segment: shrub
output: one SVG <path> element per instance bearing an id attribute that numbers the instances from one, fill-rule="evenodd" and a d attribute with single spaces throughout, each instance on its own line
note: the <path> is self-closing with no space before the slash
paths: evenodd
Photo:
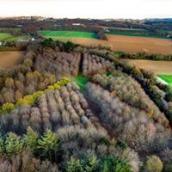
<path id="1" fill-rule="evenodd" d="M 45 39 L 45 40 L 41 42 L 41 45 L 44 47 L 50 47 L 55 48 L 55 44 L 56 44 L 50 37 L 49 39 Z"/>
<path id="2" fill-rule="evenodd" d="M 64 50 L 64 51 L 69 52 L 73 50 L 73 49 L 77 47 L 77 45 L 69 41 L 63 44 Z"/>
<path id="3" fill-rule="evenodd" d="M 27 67 L 31 67 L 33 64 L 32 60 L 30 58 L 26 58 L 28 59 L 25 59 L 23 64 Z"/>
<path id="4" fill-rule="evenodd" d="M 163 164 L 159 157 L 155 156 L 152 156 L 148 157 L 148 158 L 146 162 L 146 166 L 145 167 L 147 172 L 161 172 L 163 168 Z"/>

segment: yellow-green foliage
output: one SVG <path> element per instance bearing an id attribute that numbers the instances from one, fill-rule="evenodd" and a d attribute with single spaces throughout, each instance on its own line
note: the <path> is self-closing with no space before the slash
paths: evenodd
<path id="1" fill-rule="evenodd" d="M 49 157 L 49 159 L 51 159 L 54 155 L 55 157 L 54 152 L 57 152 L 59 148 L 60 144 L 60 140 L 57 135 L 50 130 L 47 130 L 42 137 L 38 139 L 37 146 L 37 150 L 39 150 L 40 151 L 42 156 L 45 157 Z"/>
<path id="2" fill-rule="evenodd" d="M 146 172 L 161 172 L 163 168 L 163 164 L 159 157 L 155 156 L 152 156 L 148 157 L 148 158 L 146 162 L 146 166 L 145 169 L 146 167 Z"/>
<path id="3" fill-rule="evenodd" d="M 3 113 L 7 113 L 15 109 L 15 105 L 12 103 L 5 103 L 5 105 L 4 103 L 0 109 L 0 112 Z"/>
<path id="4" fill-rule="evenodd" d="M 38 91 L 36 92 L 31 95 L 29 95 L 25 96 L 17 101 L 17 105 L 33 105 L 39 96 L 40 98 L 41 94 L 42 96 L 44 92 L 42 91 Z"/>
<path id="5" fill-rule="evenodd" d="M 48 86 L 48 87 L 46 91 L 53 90 L 54 90 L 54 86 L 52 85 Z"/>
<path id="6" fill-rule="evenodd" d="M 70 82 L 72 81 L 68 78 L 66 77 L 64 77 L 64 78 L 57 82 L 52 85 L 48 86 L 47 91 L 51 90 L 60 89 L 60 87 L 65 85 Z"/>
<path id="7" fill-rule="evenodd" d="M 26 144 L 27 142 L 28 147 L 32 149 L 33 150 L 36 148 L 38 139 L 38 135 L 35 131 L 31 130 L 33 129 L 29 127 L 27 130 L 27 134 L 24 136 L 24 140 Z"/>
<path id="8" fill-rule="evenodd" d="M 22 98 L 21 98 L 17 101 L 17 105 L 21 106 L 22 105 L 32 105 L 34 101 L 33 96 L 31 95 L 27 95 L 29 96 L 26 96 Z"/>
<path id="9" fill-rule="evenodd" d="M 34 93 L 31 95 L 27 95 L 22 98 L 18 99 L 16 103 L 16 105 L 15 105 L 11 103 L 7 103 L 3 104 L 0 108 L 0 113 L 8 113 L 12 111 L 16 106 L 27 105 L 33 105 L 41 95 L 42 95 L 47 91 L 51 90 L 60 89 L 60 87 L 65 85 L 70 82 L 72 81 L 69 78 L 65 77 L 61 79 L 61 80 L 57 82 L 52 85 L 48 86 L 48 88 L 43 91 L 38 91 Z"/>
<path id="10" fill-rule="evenodd" d="M 24 146 L 23 142 L 20 137 L 15 134 L 10 132 L 10 134 L 9 132 L 6 138 L 5 144 L 5 148 L 7 155 L 12 156 L 10 155 L 16 154 L 22 151 L 22 150 Z"/>
<path id="11" fill-rule="evenodd" d="M 29 95 L 25 96 L 17 101 L 17 105 L 33 105 L 38 98 L 39 97 L 44 94 L 44 91 L 46 92 L 46 91 L 58 89 L 62 86 L 66 85 L 69 81 L 70 83 L 70 79 L 69 79 L 65 77 L 66 78 L 64 78 L 57 82 L 52 85 L 48 86 L 48 87 L 47 89 L 43 91 L 38 91 L 34 93 L 31 95 Z"/>

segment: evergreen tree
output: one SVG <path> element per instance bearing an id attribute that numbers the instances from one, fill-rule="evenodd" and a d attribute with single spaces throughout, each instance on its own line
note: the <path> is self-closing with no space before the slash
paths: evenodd
<path id="1" fill-rule="evenodd" d="M 24 146 L 23 142 L 20 138 L 20 137 L 15 134 L 11 132 L 7 135 L 5 142 L 6 153 L 10 156 L 14 154 L 16 154 L 22 151 Z"/>
<path id="2" fill-rule="evenodd" d="M 27 132 L 27 133 L 24 138 L 26 144 L 30 149 L 34 151 L 36 149 L 38 140 L 38 134 L 31 129 L 33 128 L 28 127 Z"/>
<path id="3" fill-rule="evenodd" d="M 39 152 L 42 157 L 47 158 L 51 160 L 56 159 L 56 154 L 59 150 L 60 146 L 60 141 L 56 134 L 51 131 L 52 130 L 47 130 L 43 136 L 39 139 L 38 138 L 38 143 L 37 148 Z"/>

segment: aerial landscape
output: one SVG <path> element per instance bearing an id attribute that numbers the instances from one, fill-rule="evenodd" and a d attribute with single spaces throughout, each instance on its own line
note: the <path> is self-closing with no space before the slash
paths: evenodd
<path id="1" fill-rule="evenodd" d="M 15 0 L 15 3 L 10 0 L 0 4 L 0 172 L 172 172 L 172 13 L 163 16 L 162 11 L 168 11 L 168 7 L 162 10 L 156 7 L 157 13 L 163 17 L 147 12 L 150 16 L 146 14 L 141 17 L 135 13 L 135 17 L 129 15 L 131 11 L 120 17 L 111 16 L 106 9 L 106 14 L 101 17 L 92 16 L 92 8 L 83 14 L 76 10 L 72 13 L 62 10 L 65 15 L 61 16 L 62 12 L 56 15 L 51 15 L 51 9 L 46 9 L 55 0 L 43 0 L 42 9 L 32 8 L 28 5 L 39 5 L 42 0 Z M 10 2 L 14 10 L 10 7 L 11 13 L 3 9 Z M 77 3 L 81 5 L 79 1 L 73 0 L 73 4 Z M 105 1 L 100 0 L 101 8 Z M 65 4 L 70 4 L 69 0 L 65 0 Z M 107 0 L 113 5 L 113 1 Z M 80 6 L 81 12 L 84 7 Z M 148 2 L 144 5 L 143 10 Z"/>

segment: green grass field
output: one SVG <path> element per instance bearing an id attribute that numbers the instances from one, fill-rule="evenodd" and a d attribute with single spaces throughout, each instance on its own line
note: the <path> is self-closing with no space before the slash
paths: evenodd
<path id="1" fill-rule="evenodd" d="M 163 80 L 170 85 L 172 85 L 172 75 L 168 75 L 162 74 L 164 75 L 159 75 L 159 78 Z"/>
<path id="2" fill-rule="evenodd" d="M 167 39 L 167 38 L 162 36 L 162 35 L 149 32 L 146 30 L 137 30 L 127 29 L 123 30 L 117 29 L 113 29 L 115 30 L 111 30 L 110 32 L 107 32 L 107 34 L 122 35 L 127 36 L 132 36 L 147 37 L 158 38 L 162 38 Z"/>
<path id="3" fill-rule="evenodd" d="M 78 76 L 74 78 L 74 81 L 80 88 L 82 92 L 84 90 L 86 85 L 89 80 L 90 79 L 82 75 L 78 75 Z"/>
<path id="4" fill-rule="evenodd" d="M 39 31 L 39 34 L 46 38 L 58 39 L 63 38 L 97 38 L 97 37 L 96 33 L 92 32 L 88 32 L 74 31 L 50 31 L 46 30 L 44 31 Z"/>
<path id="5" fill-rule="evenodd" d="M 15 36 L 9 33 L 6 33 L 0 32 L 0 41 L 16 41 L 22 39 L 27 39 L 27 37 L 25 36 Z"/>
<path id="6" fill-rule="evenodd" d="M 0 41 L 11 41 L 16 40 L 16 36 L 14 36 L 9 33 L 0 33 Z"/>

